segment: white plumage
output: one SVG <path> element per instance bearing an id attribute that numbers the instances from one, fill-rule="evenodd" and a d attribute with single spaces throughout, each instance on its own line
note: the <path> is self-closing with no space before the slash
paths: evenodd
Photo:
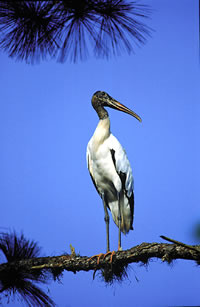
<path id="1" fill-rule="evenodd" d="M 109 117 L 100 121 L 93 136 L 90 140 L 87 147 L 87 158 L 88 168 L 99 194 L 102 198 L 102 192 L 106 197 L 106 202 L 108 207 L 111 211 L 113 219 L 117 226 L 119 226 L 118 215 L 119 215 L 118 194 L 120 197 L 121 219 L 122 217 L 121 226 L 121 231 L 126 234 L 132 228 L 133 216 L 133 202 L 130 203 L 131 198 L 133 198 L 133 179 L 131 167 L 125 151 L 117 139 L 110 133 L 106 135 L 108 130 L 104 128 L 108 125 Z M 122 179 L 119 177 L 124 175 L 125 183 L 122 187 Z M 99 134 L 104 138 L 99 142 Z M 104 131 L 105 135 L 102 135 Z"/>

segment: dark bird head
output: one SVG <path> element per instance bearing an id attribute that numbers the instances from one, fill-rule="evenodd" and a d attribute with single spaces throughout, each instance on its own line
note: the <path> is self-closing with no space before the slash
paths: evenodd
<path id="1" fill-rule="evenodd" d="M 110 95 L 103 91 L 98 91 L 94 93 L 92 99 L 92 104 L 94 108 L 98 114 L 100 118 L 101 119 L 102 119 L 108 116 L 106 111 L 105 111 L 104 107 L 109 107 L 126 113 L 133 116 L 141 122 L 142 121 L 141 119 L 136 113 L 129 109 L 124 105 L 120 103 L 116 100 L 110 96 Z"/>

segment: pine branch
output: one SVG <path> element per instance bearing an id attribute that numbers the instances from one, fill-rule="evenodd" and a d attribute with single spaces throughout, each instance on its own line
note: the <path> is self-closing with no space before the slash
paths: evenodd
<path id="1" fill-rule="evenodd" d="M 10 234 L 2 233 L 0 239 L 0 248 L 7 260 L 7 263 L 0 264 L 0 293 L 14 294 L 17 291 L 30 306 L 55 306 L 54 302 L 39 288 L 33 283 L 45 283 L 53 278 L 55 280 L 59 280 L 64 270 L 73 272 L 93 270 L 93 278 L 97 271 L 106 283 L 112 284 L 115 280 L 121 282 L 128 276 L 127 271 L 129 263 L 138 263 L 147 264 L 150 259 L 154 258 L 158 258 L 169 263 L 176 259 L 194 260 L 200 266 L 200 245 L 195 246 L 186 244 L 164 236 L 160 236 L 165 240 L 172 242 L 174 244 L 162 243 L 143 243 L 127 250 L 103 254 L 99 257 L 95 256 L 90 257 L 77 255 L 73 246 L 70 243 L 71 255 L 67 254 L 51 257 L 39 257 L 39 253 L 40 249 L 36 242 L 27 240 L 23 235 L 17 236 L 15 232 Z"/>
<path id="2" fill-rule="evenodd" d="M 62 62 L 69 58 L 74 61 L 86 59 L 92 49 L 95 57 L 107 57 L 121 53 L 121 51 L 133 52 L 133 42 L 137 45 L 143 45 L 151 35 L 152 29 L 146 25 L 146 20 L 151 14 L 150 6 L 140 4 L 136 1 L 120 0 L 67 0 L 59 1 L 55 0 L 49 1 L 20 1 L 16 0 L 0 1 L 0 50 L 6 51 L 10 56 L 20 60 L 24 60 L 28 63 L 33 63 L 39 61 L 40 59 L 57 58 Z"/>
<path id="3" fill-rule="evenodd" d="M 79 271 L 99 270 L 108 267 L 108 266 L 127 265 L 131 263 L 147 263 L 150 259 L 154 258 L 158 258 L 164 261 L 170 262 L 177 259 L 193 260 L 200 264 L 200 245 L 192 246 L 183 246 L 175 244 L 159 243 L 143 243 L 127 250 L 116 252 L 113 257 L 112 264 L 110 264 L 110 257 L 108 254 L 105 258 L 101 258 L 98 265 L 95 257 L 91 259 L 87 256 L 71 255 L 65 255 L 50 257 L 43 257 L 28 259 L 21 260 L 8 263 L 4 263 L 0 265 L 0 281 L 2 274 L 9 274 L 12 270 L 16 270 L 28 272 L 46 270 L 56 274 L 65 270 L 70 271 L 75 273 Z"/>

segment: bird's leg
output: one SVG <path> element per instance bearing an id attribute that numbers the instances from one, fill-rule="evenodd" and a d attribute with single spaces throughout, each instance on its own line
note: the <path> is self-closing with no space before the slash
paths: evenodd
<path id="1" fill-rule="evenodd" d="M 106 223 L 106 233 L 107 253 L 105 254 L 101 253 L 97 255 L 95 255 L 89 258 L 89 261 L 94 258 L 97 257 L 97 264 L 99 264 L 100 260 L 101 257 L 105 258 L 108 254 L 111 254 L 111 263 L 112 261 L 113 253 L 110 252 L 109 235 L 109 216 L 107 208 L 105 199 L 104 194 L 105 193 L 102 193 L 102 197 L 104 209 L 104 213 L 105 213 L 104 219 Z"/>
<path id="2" fill-rule="evenodd" d="M 122 249 L 121 246 L 121 216 L 120 201 L 120 195 L 118 192 L 118 223 L 119 227 L 118 225 L 119 229 L 118 242 L 118 250 L 120 251 Z"/>
<path id="3" fill-rule="evenodd" d="M 102 256 L 104 260 L 109 254 L 110 256 L 110 263 L 112 263 L 113 259 L 113 255 L 115 254 L 114 250 L 112 253 L 110 250 L 109 233 L 109 216 L 106 203 L 105 199 L 104 194 L 102 194 L 102 198 L 103 202 L 105 216 L 104 219 L 106 223 L 106 236 L 107 246 L 107 250 L 106 254 L 101 253 L 97 255 L 95 255 L 89 258 L 89 261 L 94 258 L 97 257 L 97 266 L 100 262 L 100 258 L 101 260 Z"/>
<path id="4" fill-rule="evenodd" d="M 106 245 L 107 243 L 106 247 L 108 253 L 110 250 L 109 234 L 109 216 L 106 203 L 105 200 L 104 194 L 103 192 L 102 197 L 103 203 L 105 216 L 104 218 L 106 225 Z"/>

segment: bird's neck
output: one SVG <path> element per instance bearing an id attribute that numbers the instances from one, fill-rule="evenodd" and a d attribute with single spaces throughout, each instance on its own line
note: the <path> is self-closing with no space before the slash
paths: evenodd
<path id="1" fill-rule="evenodd" d="M 110 122 L 109 117 L 107 117 L 105 118 L 100 120 L 97 126 L 93 136 L 94 143 L 98 146 L 97 147 L 105 141 L 110 135 Z"/>
<path id="2" fill-rule="evenodd" d="M 108 114 L 108 113 L 104 107 L 100 105 L 96 106 L 95 105 L 95 109 L 97 113 L 100 120 L 103 120 L 109 117 Z"/>

